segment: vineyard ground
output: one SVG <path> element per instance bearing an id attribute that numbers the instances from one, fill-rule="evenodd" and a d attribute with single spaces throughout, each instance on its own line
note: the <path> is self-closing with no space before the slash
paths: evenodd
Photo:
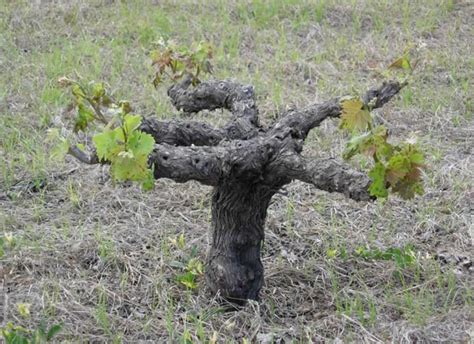
<path id="1" fill-rule="evenodd" d="M 0 1 L 0 235 L 4 240 L 0 269 L 0 320 L 33 329 L 44 319 L 49 324 L 64 323 L 58 341 L 136 343 L 141 341 L 197 343 L 214 342 L 282 343 L 295 342 L 468 342 L 474 340 L 473 288 L 473 106 L 473 2 L 460 0 L 364 1 L 176 1 Z M 228 312 L 208 294 L 202 277 L 198 277 L 196 289 L 190 290 L 176 280 L 191 257 L 204 261 L 209 242 L 210 188 L 194 183 L 177 184 L 167 180 L 157 181 L 155 190 L 143 193 L 137 185 L 112 185 L 106 167 L 84 166 L 70 158 L 58 163 L 50 158 L 44 134 L 65 111 L 70 99 L 56 84 L 58 77 L 78 74 L 87 80 L 105 80 L 117 98 L 130 100 L 137 113 L 165 118 L 191 118 L 174 110 L 166 96 L 165 87 L 153 89 L 149 52 L 161 35 L 185 44 L 207 39 L 215 46 L 214 69 L 216 78 L 233 78 L 255 86 L 263 123 L 270 123 L 289 107 L 299 107 L 339 95 L 360 93 L 383 80 L 382 70 L 411 46 L 417 62 L 413 82 L 378 113 L 396 140 L 415 137 L 427 154 L 426 193 L 410 202 L 392 198 L 385 203 L 357 203 L 336 194 L 328 194 L 301 183 L 293 183 L 275 197 L 269 210 L 263 256 L 266 277 L 261 303 L 252 302 L 236 312 Z M 335 121 L 329 120 L 311 134 L 305 147 L 305 156 L 340 156 L 346 142 Z M 195 119 L 219 125 L 225 122 L 229 114 L 218 111 L 193 115 Z M 375 253 L 398 248 L 401 255 L 380 260 Z M 29 305 L 30 316 L 21 316 L 17 306 L 23 303 Z M 363 166 L 365 161 L 356 161 L 353 166 Z M 376 258 L 364 258 L 363 252 Z"/>

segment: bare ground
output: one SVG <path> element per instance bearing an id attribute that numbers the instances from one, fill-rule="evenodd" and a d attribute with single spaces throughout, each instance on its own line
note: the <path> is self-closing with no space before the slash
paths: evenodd
<path id="1" fill-rule="evenodd" d="M 0 198 L 0 232 L 6 239 L 0 265 L 0 320 L 35 328 L 43 318 L 50 324 L 64 322 L 63 329 L 56 339 L 62 342 L 256 342 L 260 343 L 315 342 L 426 342 L 467 343 L 474 340 L 473 287 L 473 178 L 472 71 L 473 5 L 468 1 L 413 1 L 392 5 L 369 1 L 349 2 L 318 2 L 306 1 L 277 6 L 268 1 L 204 4 L 160 2 L 129 5 L 113 2 L 45 2 L 40 5 L 1 1 L 0 66 L 1 164 L 3 175 Z M 340 195 L 321 192 L 301 183 L 292 184 L 275 197 L 269 211 L 263 257 L 266 278 L 261 301 L 231 313 L 212 299 L 200 278 L 197 290 L 188 290 L 175 280 L 181 265 L 194 256 L 204 261 L 209 241 L 209 188 L 195 183 L 178 184 L 160 179 L 153 192 L 143 192 L 135 185 L 112 185 L 105 167 L 86 167 L 68 158 L 64 164 L 50 161 L 43 139 L 46 130 L 68 102 L 54 84 L 57 77 L 77 71 L 88 78 L 109 81 L 117 95 L 129 98 L 142 113 L 170 117 L 172 110 L 162 90 L 152 90 L 146 53 L 158 31 L 185 42 L 207 38 L 216 46 L 216 77 L 233 77 L 256 86 L 263 120 L 269 124 L 285 106 L 299 106 L 349 92 L 361 92 L 382 79 L 376 71 L 415 44 L 419 61 L 412 85 L 379 113 L 397 140 L 415 135 L 427 153 L 426 194 L 410 202 L 392 198 L 385 203 L 355 203 Z M 337 131 L 337 122 L 328 121 L 310 136 L 304 154 L 340 156 L 346 139 Z M 402 268 L 393 260 L 363 259 L 356 251 L 362 247 L 371 250 L 412 245 L 416 263 Z M 218 112 L 195 115 L 214 124 L 222 123 L 228 114 Z M 17 304 L 30 304 L 30 317 L 21 317 Z M 182 232 L 185 238 L 184 248 L 175 242 Z"/>

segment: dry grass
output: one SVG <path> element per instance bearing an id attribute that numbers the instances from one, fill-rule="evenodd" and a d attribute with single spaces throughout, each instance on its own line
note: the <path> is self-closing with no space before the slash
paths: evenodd
<path id="1" fill-rule="evenodd" d="M 474 340 L 473 298 L 473 227 L 472 95 L 474 62 L 472 47 L 474 7 L 469 1 L 286 1 L 198 2 L 182 1 L 126 2 L 104 1 L 0 1 L 0 170 L 0 234 L 14 237 L 5 243 L 0 263 L 0 321 L 36 328 L 42 318 L 50 324 L 64 322 L 59 342 L 213 342 L 287 343 L 292 342 L 468 342 Z M 64 164 L 49 160 L 44 133 L 69 100 L 55 85 L 56 77 L 78 73 L 88 79 L 108 81 L 117 97 L 129 98 L 142 114 L 156 113 L 161 117 L 175 116 L 163 90 L 153 91 L 147 53 L 151 45 L 161 34 L 186 43 L 207 38 L 216 46 L 216 77 L 232 77 L 255 85 L 264 122 L 271 122 L 286 105 L 298 106 L 349 92 L 361 92 L 381 80 L 376 70 L 385 67 L 409 45 L 416 46 L 419 62 L 413 84 L 380 112 L 396 139 L 415 135 L 429 156 L 425 195 L 407 203 L 394 198 L 383 204 L 355 203 L 339 195 L 322 193 L 303 183 L 293 183 L 274 198 L 269 212 L 263 258 L 267 276 L 261 300 L 233 313 L 211 299 L 201 279 L 197 290 L 187 290 L 176 281 L 177 262 L 186 263 L 192 256 L 204 260 L 209 240 L 209 188 L 194 183 L 178 184 L 161 179 L 153 192 L 144 193 L 135 186 L 112 186 L 104 167 L 85 167 L 68 158 Z M 337 123 L 329 121 L 311 133 L 304 154 L 340 156 L 345 140 L 336 129 Z M 411 245 L 416 258 L 411 266 L 401 267 L 392 260 L 365 260 L 356 254 L 357 248 L 383 249 Z M 223 113 L 199 114 L 199 119 L 222 124 Z M 30 304 L 30 318 L 21 317 L 16 306 L 20 303 Z M 177 247 L 172 241 L 184 232 L 185 247 Z"/>

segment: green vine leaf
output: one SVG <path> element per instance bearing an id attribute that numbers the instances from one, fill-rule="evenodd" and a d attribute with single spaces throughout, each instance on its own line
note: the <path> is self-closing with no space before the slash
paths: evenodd
<path id="1" fill-rule="evenodd" d="M 124 150 L 124 137 L 123 132 L 121 128 L 117 128 L 113 130 L 105 130 L 104 132 L 97 134 L 93 137 L 93 141 L 95 145 L 96 149 L 96 153 L 100 160 L 105 161 L 110 161 L 122 151 Z"/>
<path id="2" fill-rule="evenodd" d="M 191 48 L 183 47 L 179 47 L 172 41 L 167 41 L 161 40 L 159 43 L 159 48 L 151 52 L 152 64 L 157 69 L 153 80 L 153 84 L 156 88 L 163 82 L 166 77 L 175 82 L 183 77 L 187 75 L 191 77 L 191 82 L 194 87 L 201 82 L 199 78 L 202 73 L 212 74 L 212 66 L 210 62 L 213 56 L 213 48 L 208 42 L 201 42 L 197 44 L 193 44 Z"/>
<path id="3" fill-rule="evenodd" d="M 142 182 L 142 189 L 146 191 L 149 191 L 153 189 L 155 184 L 155 181 L 153 171 L 152 169 L 149 169 L 148 173 Z"/>
<path id="4" fill-rule="evenodd" d="M 410 71 L 413 69 L 412 68 L 409 57 L 407 54 L 406 54 L 401 57 L 397 59 L 390 64 L 388 68 L 391 69 L 402 69 L 406 71 Z"/>
<path id="5" fill-rule="evenodd" d="M 87 96 L 86 95 L 83 88 L 76 82 L 74 82 L 72 86 L 72 93 L 76 98 L 77 99 L 83 99 Z"/>
<path id="6" fill-rule="evenodd" d="M 341 102 L 342 111 L 341 118 L 341 122 L 340 127 L 347 130 L 352 131 L 363 131 L 367 129 L 371 122 L 371 117 L 369 111 L 365 108 L 363 103 L 360 99 L 356 98 L 352 98 Z"/>
<path id="7" fill-rule="evenodd" d="M 134 131 L 140 126 L 141 122 L 141 116 L 137 115 L 133 115 L 127 114 L 124 117 L 123 122 L 123 126 L 127 134 L 130 134 Z"/>
<path id="8" fill-rule="evenodd" d="M 347 160 L 356 155 L 357 154 L 362 154 L 380 160 L 392 154 L 393 148 L 387 141 L 388 135 L 387 129 L 383 126 L 378 126 L 370 131 L 354 137 L 347 143 L 346 148 L 343 153 L 343 158 Z"/>
<path id="9" fill-rule="evenodd" d="M 85 103 L 79 103 L 78 106 L 78 111 L 74 127 L 74 131 L 76 132 L 80 131 L 84 131 L 87 127 L 94 119 L 94 113 L 83 104 Z"/>
<path id="10" fill-rule="evenodd" d="M 401 148 L 401 150 L 392 156 L 388 162 L 386 173 L 387 182 L 390 184 L 393 191 L 399 194 L 402 198 L 407 199 L 413 198 L 417 194 L 423 194 L 422 175 L 422 170 L 425 166 L 425 162 L 423 154 L 419 151 L 417 147 L 411 144 L 407 144 Z"/>
<path id="11" fill-rule="evenodd" d="M 128 180 L 140 182 L 144 190 L 151 190 L 154 185 L 154 177 L 153 172 L 148 165 L 148 158 L 155 145 L 154 137 L 139 130 L 142 119 L 141 115 L 131 114 L 132 108 L 128 101 L 114 102 L 108 94 L 104 82 L 92 82 L 85 84 L 62 76 L 58 81 L 60 87 L 70 87 L 77 109 L 77 115 L 74 121 L 74 132 L 92 130 L 96 132 L 91 139 L 95 146 L 96 154 L 100 161 L 107 162 L 111 165 L 110 171 L 114 181 L 124 181 Z M 70 145 L 68 140 L 60 136 L 58 129 L 51 129 L 48 133 L 48 140 L 60 142 L 52 151 L 53 157 L 62 158 L 69 152 Z M 86 150 L 83 144 L 74 145 L 81 150 Z M 99 124 L 93 126 L 89 125 L 96 122 Z"/>
<path id="12" fill-rule="evenodd" d="M 129 137 L 127 147 L 132 153 L 133 151 L 134 156 L 143 156 L 147 157 L 153 150 L 155 142 L 153 138 L 150 134 L 147 134 L 137 130 L 135 130 Z"/>
<path id="13" fill-rule="evenodd" d="M 95 145 L 97 154 L 100 160 L 111 162 L 111 173 L 114 180 L 119 181 L 124 181 L 128 180 L 142 182 L 142 186 L 145 190 L 149 190 L 154 186 L 153 174 L 151 170 L 148 166 L 148 156 L 153 150 L 155 142 L 152 136 L 142 132 L 138 129 L 141 123 L 141 116 L 137 115 L 126 114 L 122 117 L 121 126 L 111 130 L 107 130 L 94 136 L 93 141 Z"/>
<path id="14" fill-rule="evenodd" d="M 92 89 L 93 100 L 98 101 L 105 95 L 105 88 L 103 83 L 101 82 L 97 83 L 94 83 Z"/>
<path id="15" fill-rule="evenodd" d="M 424 156 L 414 144 L 395 145 L 388 141 L 389 135 L 387 128 L 381 125 L 373 128 L 372 117 L 369 110 L 373 107 L 368 104 L 364 104 L 361 99 L 352 97 L 341 99 L 341 119 L 340 128 L 347 130 L 351 136 L 343 153 L 343 158 L 347 160 L 359 154 L 364 155 L 373 159 L 374 165 L 369 172 L 369 176 L 372 182 L 369 188 L 369 193 L 373 196 L 384 199 L 388 197 L 390 191 L 405 199 L 413 198 L 417 194 L 423 194 L 422 171 L 425 167 Z M 409 60 L 406 56 L 406 60 L 400 59 L 394 65 L 406 66 Z"/>
<path id="16" fill-rule="evenodd" d="M 132 152 L 121 151 L 111 162 L 111 170 L 113 178 L 118 181 L 124 181 L 128 180 L 135 181 L 139 181 L 146 177 L 148 169 L 147 163 L 147 159 L 142 157 L 135 157 Z"/>
<path id="17" fill-rule="evenodd" d="M 388 195 L 388 191 L 386 187 L 385 176 L 385 166 L 379 162 L 375 164 L 373 169 L 369 172 L 369 176 L 372 180 L 372 184 L 370 185 L 369 190 L 370 194 L 378 198 L 386 198 Z"/>

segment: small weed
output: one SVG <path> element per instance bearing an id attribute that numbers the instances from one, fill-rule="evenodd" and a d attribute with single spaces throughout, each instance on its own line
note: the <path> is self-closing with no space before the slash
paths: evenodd
<path id="1" fill-rule="evenodd" d="M 292 232 L 293 230 L 293 224 L 295 211 L 295 207 L 294 202 L 290 199 L 288 199 L 286 205 L 286 219 L 287 225 Z"/>
<path id="2" fill-rule="evenodd" d="M 43 319 L 36 329 L 27 329 L 21 326 L 15 326 L 12 322 L 8 322 L 4 328 L 0 328 L 0 332 L 5 340 L 6 344 L 39 344 L 51 341 L 56 334 L 62 329 L 62 324 L 57 324 L 53 325 L 48 329 L 46 323 Z M 27 303 L 18 303 L 16 309 L 21 318 L 28 319 L 31 315 L 30 310 L 31 304 Z"/>
<path id="3" fill-rule="evenodd" d="M 0 257 L 2 257 L 7 249 L 11 250 L 12 249 L 17 245 L 17 241 L 13 234 L 10 232 L 5 232 L 2 238 L 0 235 Z"/>
<path id="4" fill-rule="evenodd" d="M 318 23 L 322 23 L 323 20 L 325 16 L 325 10 L 326 12 L 325 5 L 326 7 L 325 1 L 318 1 L 314 8 L 315 14 L 315 18 Z"/>
<path id="5" fill-rule="evenodd" d="M 392 247 L 385 250 L 375 249 L 368 249 L 364 247 L 358 247 L 355 251 L 356 255 L 368 260 L 390 260 L 395 262 L 398 268 L 402 269 L 407 267 L 414 266 L 416 259 L 415 253 L 411 245 L 408 245 L 401 248 L 397 247 Z"/>
<path id="6" fill-rule="evenodd" d="M 358 319 L 358 321 L 365 325 L 372 325 L 375 323 L 377 315 L 376 307 L 374 301 L 370 299 L 365 301 L 361 296 L 357 295 L 347 296 L 342 302 L 339 310 L 339 314 L 344 314 L 350 317 L 354 317 Z"/>
<path id="7" fill-rule="evenodd" d="M 97 322 L 108 337 L 111 338 L 113 334 L 112 332 L 111 325 L 108 312 L 107 309 L 107 296 L 105 292 L 106 291 L 100 290 L 99 293 L 97 306 L 96 307 L 94 316 Z"/>
<path id="8" fill-rule="evenodd" d="M 54 336 L 60 332 L 62 328 L 63 324 L 55 324 L 48 328 L 44 322 L 41 323 L 37 329 L 31 330 L 26 329 L 20 326 L 16 326 L 10 321 L 5 327 L 1 329 L 1 333 L 4 339 L 6 344 L 39 344 L 52 341 Z"/>
<path id="9" fill-rule="evenodd" d="M 103 260 L 108 260 L 112 259 L 115 255 L 115 243 L 109 238 L 105 237 L 103 233 L 100 228 L 99 226 L 96 231 L 95 236 L 97 242 L 98 248 L 98 253 L 99 257 Z"/>
<path id="10" fill-rule="evenodd" d="M 179 269 L 183 272 L 176 275 L 177 282 L 191 290 L 198 288 L 197 279 L 204 274 L 204 266 L 202 261 L 196 257 L 196 251 L 193 247 L 189 255 L 185 251 L 186 244 L 184 234 L 180 234 L 175 238 L 170 238 L 169 240 L 171 244 L 181 251 L 185 255 L 184 262 L 180 261 L 172 261 L 170 264 L 171 266 Z"/>
<path id="11" fill-rule="evenodd" d="M 191 258 L 182 269 L 186 271 L 185 272 L 177 275 L 177 281 L 183 285 L 187 288 L 192 290 L 198 288 L 197 281 L 198 277 L 202 276 L 204 272 L 203 263 L 197 258 Z"/>
<path id="12" fill-rule="evenodd" d="M 333 259 L 337 257 L 341 258 L 342 260 L 346 260 L 348 257 L 347 251 L 345 247 L 341 245 L 340 245 L 336 248 L 331 248 L 327 249 L 326 254 L 327 258 L 332 259 Z"/>
<path id="13" fill-rule="evenodd" d="M 81 201 L 80 194 L 77 190 L 77 188 L 72 181 L 68 181 L 68 191 L 69 199 L 71 203 L 74 207 L 79 208 L 81 204 Z"/>

